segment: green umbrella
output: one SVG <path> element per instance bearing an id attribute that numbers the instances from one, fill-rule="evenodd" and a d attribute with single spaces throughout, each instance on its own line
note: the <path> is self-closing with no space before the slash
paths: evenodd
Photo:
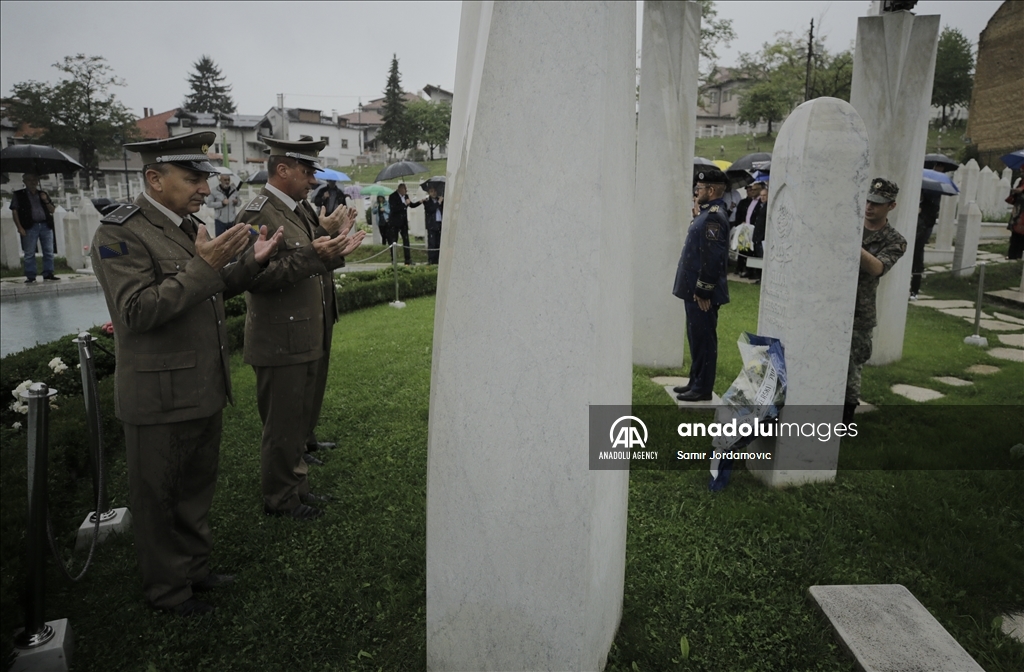
<path id="1" fill-rule="evenodd" d="M 378 195 L 388 196 L 395 191 L 394 190 L 379 184 L 371 184 L 364 187 L 360 190 L 361 194 L 365 195 L 380 196 Z"/>

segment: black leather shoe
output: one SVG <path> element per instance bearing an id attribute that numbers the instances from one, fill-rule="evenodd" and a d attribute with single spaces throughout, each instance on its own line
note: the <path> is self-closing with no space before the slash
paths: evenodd
<path id="1" fill-rule="evenodd" d="M 687 402 L 707 401 L 712 399 L 712 393 L 710 392 L 702 394 L 698 393 L 691 389 L 691 390 L 685 393 L 677 395 L 677 400 Z"/>
<path id="2" fill-rule="evenodd" d="M 44 280 L 51 281 L 60 281 L 60 278 L 56 277 L 57 276 L 50 274 L 52 275 L 44 275 Z"/>
<path id="3" fill-rule="evenodd" d="M 306 448 L 307 452 L 315 452 L 318 450 L 323 449 L 328 450 L 336 448 L 336 443 L 323 441 L 319 441 L 314 443 L 307 443 Z"/>
<path id="4" fill-rule="evenodd" d="M 303 460 L 307 465 L 318 466 L 323 466 L 324 462 L 316 457 L 309 453 L 303 453 Z"/>
<path id="5" fill-rule="evenodd" d="M 673 392 L 679 394 L 683 394 L 689 392 L 691 388 L 691 384 L 688 384 L 684 386 L 677 386 L 673 388 Z"/>
<path id="6" fill-rule="evenodd" d="M 160 609 L 181 617 L 188 618 L 201 616 L 215 612 L 215 607 L 208 603 L 198 599 L 193 596 L 183 602 L 173 607 Z"/>
<path id="7" fill-rule="evenodd" d="M 24 282 L 24 284 L 31 284 L 36 282 L 35 278 L 27 278 Z"/>
<path id="8" fill-rule="evenodd" d="M 296 520 L 305 521 L 311 521 L 323 516 L 323 511 L 319 509 L 300 503 L 297 507 L 289 511 L 279 511 L 270 509 L 265 506 L 264 509 L 265 514 L 277 517 L 285 516 L 290 517 Z"/>
<path id="9" fill-rule="evenodd" d="M 317 504 L 321 504 L 328 502 L 333 501 L 333 497 L 329 495 L 323 495 L 310 492 L 299 496 L 300 503 L 312 506 Z"/>
<path id="10" fill-rule="evenodd" d="M 194 592 L 203 592 L 229 585 L 234 583 L 236 578 L 234 575 L 209 573 L 203 580 L 193 582 L 191 587 Z"/>

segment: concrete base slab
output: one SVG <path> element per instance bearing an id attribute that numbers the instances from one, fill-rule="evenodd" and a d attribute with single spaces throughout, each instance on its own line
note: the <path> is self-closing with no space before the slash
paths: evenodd
<path id="1" fill-rule="evenodd" d="M 1022 613 L 1003 615 L 1001 628 L 1002 632 L 1024 644 L 1024 611 Z"/>
<path id="2" fill-rule="evenodd" d="M 969 318 L 972 324 L 975 316 L 975 308 L 945 308 L 938 311 L 942 313 L 953 316 L 960 317 Z M 992 316 L 982 311 L 981 316 L 984 319 L 993 319 Z"/>
<path id="3" fill-rule="evenodd" d="M 945 395 L 934 390 L 903 384 L 897 384 L 892 386 L 891 390 L 895 393 L 917 402 L 923 402 L 941 398 Z"/>
<path id="4" fill-rule="evenodd" d="M 958 387 L 963 386 L 969 386 L 975 384 L 971 381 L 965 380 L 956 377 L 946 376 L 937 376 L 932 378 L 932 379 L 947 385 Z"/>
<path id="5" fill-rule="evenodd" d="M 926 265 L 943 264 L 951 264 L 954 254 L 954 249 L 944 250 L 939 250 L 932 248 L 926 247 L 924 251 L 924 262 Z"/>
<path id="6" fill-rule="evenodd" d="M 94 532 L 96 528 L 94 516 L 95 512 L 88 514 L 78 530 L 76 544 L 76 550 L 88 549 L 92 543 L 94 533 L 97 535 L 97 543 L 101 543 L 112 533 L 122 534 L 131 531 L 132 517 L 128 508 L 117 508 L 106 514 L 102 514 L 98 532 Z"/>
<path id="7" fill-rule="evenodd" d="M 689 381 L 689 377 L 663 376 L 651 377 L 651 381 L 660 386 L 685 386 Z"/>
<path id="8" fill-rule="evenodd" d="M 74 636 L 73 631 L 67 619 L 61 619 L 54 621 L 50 621 L 45 624 L 54 630 L 53 637 L 46 643 L 30 649 L 25 649 L 14 646 L 14 652 L 18 655 L 9 671 L 14 672 L 69 672 L 74 646 Z M 20 627 L 15 633 L 15 637 L 25 630 Z"/>
<path id="9" fill-rule="evenodd" d="M 838 641 L 853 657 L 860 668 L 866 672 L 982 672 L 983 669 L 903 585 L 854 585 L 812 586 L 809 590 L 811 598 L 832 625 Z"/>
<path id="10" fill-rule="evenodd" d="M 995 318 L 999 320 L 1016 324 L 1020 324 L 1024 325 L 1024 319 L 1017 317 L 1011 316 L 1004 313 L 994 312 L 993 314 Z"/>
<path id="11" fill-rule="evenodd" d="M 677 405 L 679 409 L 696 410 L 700 410 L 715 411 L 715 407 L 722 405 L 721 399 L 718 394 L 712 393 L 712 399 L 707 401 L 691 402 L 684 402 L 676 399 L 677 394 L 672 389 L 675 385 L 665 385 L 664 388 L 667 393 Z"/>
<path id="12" fill-rule="evenodd" d="M 1017 348 L 1024 348 L 1024 333 L 1020 333 L 1018 334 L 999 334 L 998 339 L 1002 344 Z"/>
<path id="13" fill-rule="evenodd" d="M 996 358 L 1014 362 L 1019 362 L 1024 363 L 1024 350 L 1005 348 L 994 348 L 987 350 L 988 354 Z"/>
<path id="14" fill-rule="evenodd" d="M 979 320 L 979 328 L 988 329 L 994 331 L 1018 331 L 1024 329 L 1024 325 L 1015 324 L 992 319 L 984 319 Z M 973 326 L 974 323 L 974 316 L 962 318 Z"/>
<path id="15" fill-rule="evenodd" d="M 729 283 L 755 284 L 759 281 L 754 278 L 747 278 L 741 277 L 735 273 L 731 273 L 727 275 L 727 279 Z"/>
<path id="16" fill-rule="evenodd" d="M 970 335 L 965 337 L 963 341 L 965 344 L 972 345 L 985 348 L 988 347 L 988 341 L 986 337 L 978 335 Z"/>
<path id="17" fill-rule="evenodd" d="M 968 373 L 984 375 L 991 375 L 999 372 L 1000 368 L 993 366 L 981 364 L 969 366 L 965 371 Z"/>
<path id="18" fill-rule="evenodd" d="M 975 304 L 973 302 L 965 300 L 941 300 L 929 299 L 919 294 L 919 299 L 913 304 L 920 307 L 928 307 L 938 309 L 967 308 L 973 308 Z"/>

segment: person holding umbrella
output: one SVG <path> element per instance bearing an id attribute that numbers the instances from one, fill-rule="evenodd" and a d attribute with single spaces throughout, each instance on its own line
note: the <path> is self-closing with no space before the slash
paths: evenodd
<path id="1" fill-rule="evenodd" d="M 439 253 L 442 225 L 443 203 L 443 196 L 439 197 L 436 186 L 428 184 L 428 198 L 423 201 L 425 216 L 425 224 L 427 232 L 427 255 L 429 264 L 439 264 Z"/>
<path id="2" fill-rule="evenodd" d="M 46 192 L 38 189 L 39 175 L 24 172 L 23 181 L 25 188 L 14 192 L 10 206 L 15 224 L 21 239 L 24 256 L 25 284 L 36 282 L 37 268 L 35 255 L 38 243 L 42 247 L 43 257 L 43 279 L 51 281 L 59 281 L 54 272 L 55 239 L 54 234 L 55 226 L 53 214 L 56 208 Z"/>
<path id="3" fill-rule="evenodd" d="M 423 201 L 411 202 L 407 194 L 407 187 L 404 182 L 398 185 L 397 191 L 391 194 L 388 199 L 391 213 L 390 224 L 393 239 L 395 243 L 400 233 L 402 238 L 404 253 L 404 263 L 408 266 L 412 264 L 411 252 L 409 240 L 409 229 L 407 209 L 419 207 Z"/>

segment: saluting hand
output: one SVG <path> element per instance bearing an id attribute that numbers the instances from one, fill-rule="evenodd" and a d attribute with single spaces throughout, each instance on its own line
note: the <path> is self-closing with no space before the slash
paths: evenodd
<path id="1" fill-rule="evenodd" d="M 268 239 L 267 234 L 269 229 L 265 225 L 260 227 L 259 236 L 254 245 L 254 253 L 255 259 L 258 263 L 262 264 L 271 258 L 276 251 L 283 237 L 283 227 L 279 227 L 273 236 Z"/>
<path id="2" fill-rule="evenodd" d="M 211 240 L 205 225 L 199 224 L 195 244 L 197 255 L 209 264 L 214 270 L 219 271 L 233 258 L 242 253 L 247 247 L 249 243 L 249 225 L 239 223 L 229 229 L 221 235 Z"/>

